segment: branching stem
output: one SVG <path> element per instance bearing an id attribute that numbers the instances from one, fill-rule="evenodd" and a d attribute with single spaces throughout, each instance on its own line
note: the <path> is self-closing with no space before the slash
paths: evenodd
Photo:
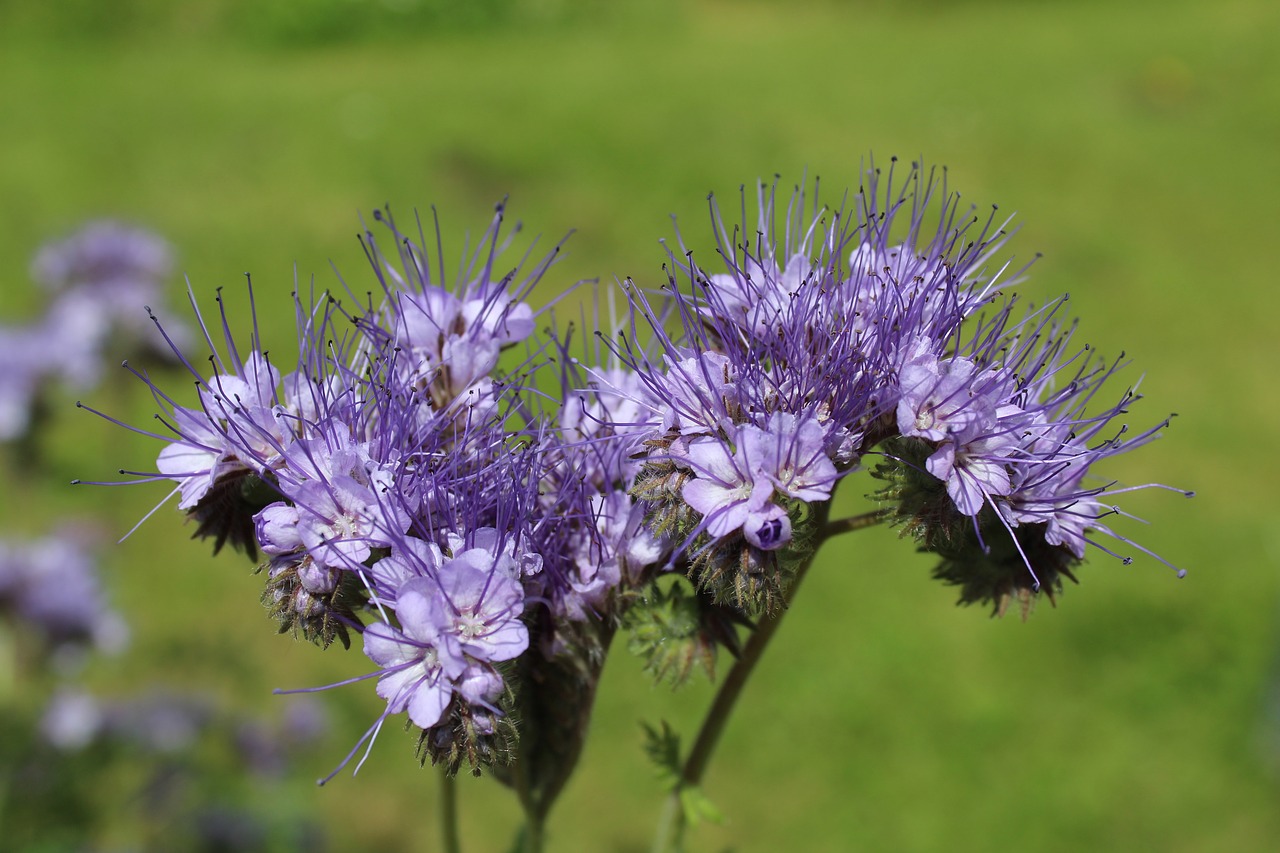
<path id="1" fill-rule="evenodd" d="M 682 790 L 699 785 L 734 706 L 754 669 L 788 611 L 800 584 L 825 541 L 833 536 L 872 526 L 888 519 L 892 511 L 882 509 L 823 524 L 814 549 L 798 567 L 787 600 L 788 605 L 760 618 L 736 661 L 721 684 L 682 769 L 679 785 L 667 798 L 652 849 L 653 853 L 682 853 L 686 822 L 681 797 Z"/>

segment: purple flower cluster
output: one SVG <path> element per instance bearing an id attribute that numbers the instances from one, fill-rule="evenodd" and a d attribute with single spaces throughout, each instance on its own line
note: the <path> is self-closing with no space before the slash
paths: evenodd
<path id="1" fill-rule="evenodd" d="M 502 206 L 450 284 L 440 258 L 430 261 L 420 225 L 414 238 L 377 213 L 395 248 L 386 252 L 370 230 L 363 237 L 379 297 L 296 303 L 300 357 L 288 372 L 273 364 L 257 332 L 242 349 L 221 311 L 221 348 L 204 324 L 215 375 L 205 375 L 171 346 L 198 381 L 195 402 L 180 404 L 145 377 L 165 411 L 155 480 L 168 480 L 199 534 L 263 557 L 265 601 L 282 628 L 326 646 L 359 633 L 386 709 L 364 738 L 372 739 L 389 715 L 404 713 L 421 731 L 421 752 L 451 769 L 503 766 L 514 760 L 517 717 L 520 756 L 542 755 L 544 765 L 526 777 L 533 799 L 551 802 L 577 754 L 605 649 L 617 625 L 625 623 L 655 672 L 687 673 L 694 661 L 710 667 L 716 644 L 737 650 L 737 628 L 786 607 L 794 580 L 824 540 L 842 528 L 827 517 L 838 484 L 874 456 L 884 511 L 943 561 L 937 576 L 963 587 L 962 600 L 996 602 L 1053 592 L 1074 566 L 1102 536 L 1131 546 L 1105 522 L 1122 487 L 1092 479 L 1093 464 L 1151 440 L 1164 424 L 1129 438 L 1118 421 L 1136 397 L 1130 389 L 1110 404 L 1103 386 L 1118 369 L 1071 345 L 1074 330 L 1056 319 L 1061 303 L 1020 315 L 1003 292 L 1024 274 L 1002 258 L 1007 222 L 966 212 L 935 173 L 895 166 L 832 210 L 799 189 L 783 204 L 775 185 L 757 188 L 757 217 L 730 229 L 712 200 L 713 237 L 725 271 L 707 272 L 679 238 L 660 294 L 625 285 L 630 316 L 599 329 L 594 352 L 567 332 L 534 338 L 538 315 L 526 299 L 556 258 L 560 246 L 531 268 L 502 266 Z M 689 576 L 689 593 L 670 584 L 671 569 Z"/>
<path id="2" fill-rule="evenodd" d="M 502 722 L 512 709 L 507 670 L 532 644 L 530 625 L 537 622 L 540 653 L 551 657 L 564 650 L 559 623 L 600 618 L 629 554 L 648 547 L 627 490 L 624 458 L 598 434 L 614 428 L 607 395 L 592 385 L 567 400 L 560 430 L 541 411 L 532 385 L 522 379 L 547 360 L 527 345 L 536 318 L 525 297 L 557 255 L 555 251 L 528 271 L 498 269 L 503 213 L 501 207 L 451 287 L 432 267 L 423 248 L 380 212 L 375 218 L 389 230 L 397 254 L 385 254 L 372 231 L 363 236 L 384 299 L 354 314 L 334 299 L 297 307 L 301 357 L 291 373 L 277 369 L 256 336 L 242 353 L 223 316 L 225 352 L 213 352 L 218 372 L 208 378 L 187 361 L 198 385 L 196 405 L 179 405 L 153 384 L 169 431 L 154 477 L 175 481 L 179 507 L 198 523 L 197 533 L 265 557 L 266 602 L 284 629 L 326 645 L 359 632 L 387 707 L 370 736 L 389 714 L 405 713 L 424 733 L 424 750 L 456 767 L 461 757 L 483 766 L 503 744 Z M 501 369 L 502 353 L 523 344 L 527 353 L 512 369 Z"/>
<path id="3" fill-rule="evenodd" d="M 1135 397 L 1130 390 L 1108 405 L 1101 387 L 1118 366 L 1097 366 L 1089 350 L 1071 350 L 1072 330 L 1054 321 L 1057 305 L 1015 320 L 1013 301 L 1002 296 L 1025 272 L 998 258 L 1008 234 L 994 212 L 984 222 L 963 212 L 942 181 L 914 166 L 899 182 L 895 164 L 885 176 L 876 169 L 848 207 L 824 209 L 798 189 L 782 213 L 775 185 L 758 189 L 758 219 L 729 230 L 712 200 L 712 220 L 725 272 L 706 272 L 683 245 L 670 261 L 689 280 L 683 286 L 673 274 L 661 303 L 630 289 L 633 312 L 646 318 L 656 341 L 647 348 L 624 341 L 617 348 L 642 380 L 659 427 L 649 436 L 637 492 L 649 502 L 652 523 L 683 538 L 695 580 L 740 607 L 772 609 L 770 574 L 788 580 L 769 553 L 792 543 L 798 524 L 813 524 L 812 506 L 825 506 L 838 479 L 857 469 L 861 456 L 873 453 L 912 467 L 945 489 L 946 502 L 932 501 L 922 526 L 972 532 L 977 553 L 988 553 L 993 526 L 1021 555 L 1000 588 L 975 595 L 998 600 L 1015 586 L 1034 591 L 1076 559 L 1101 535 L 1122 540 L 1102 519 L 1117 512 L 1108 499 L 1126 489 L 1090 481 L 1091 466 L 1153 438 L 1168 421 L 1131 438 L 1117 423 Z M 1043 569 L 1021 544 L 1033 528 L 1042 542 L 1066 554 Z"/>
<path id="4" fill-rule="evenodd" d="M 16 439 L 29 429 L 35 403 L 43 385 L 56 380 L 82 392 L 97 385 L 101 377 L 107 347 L 125 346 L 160 353 L 167 352 L 148 315 L 150 310 L 163 311 L 163 284 L 172 271 L 172 252 L 163 239 L 148 231 L 111 220 L 89 222 L 74 234 L 41 248 L 31 266 L 32 277 L 49 293 L 50 300 L 42 316 L 28 326 L 0 327 L 0 441 Z M 185 340 L 187 335 L 182 325 L 168 322 L 169 333 Z"/>

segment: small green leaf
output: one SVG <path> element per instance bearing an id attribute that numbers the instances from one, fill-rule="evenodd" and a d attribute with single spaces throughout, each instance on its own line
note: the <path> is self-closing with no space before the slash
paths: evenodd
<path id="1" fill-rule="evenodd" d="M 647 723 L 641 723 L 646 735 L 644 750 L 648 758 L 654 763 L 659 780 L 665 792 L 674 792 L 680 787 L 682 772 L 680 754 L 680 737 L 664 719 L 660 731 Z"/>
<path id="2" fill-rule="evenodd" d="M 679 797 L 685 819 L 689 826 L 696 826 L 703 820 L 717 824 L 724 824 L 724 817 L 722 813 L 703 792 L 700 786 L 686 786 L 679 789 Z"/>

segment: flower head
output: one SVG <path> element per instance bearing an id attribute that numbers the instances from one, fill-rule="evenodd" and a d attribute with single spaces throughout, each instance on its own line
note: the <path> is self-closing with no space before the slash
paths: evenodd
<path id="1" fill-rule="evenodd" d="M 961 601 L 989 601 L 999 613 L 1017 598 L 1026 612 L 1033 595 L 1042 590 L 1053 597 L 1092 545 L 1108 553 L 1116 553 L 1094 536 L 1098 534 L 1147 552 L 1111 529 L 1103 519 L 1120 511 L 1106 499 L 1139 488 L 1170 488 L 1158 484 L 1121 488 L 1102 480 L 1090 485 L 1092 466 L 1108 457 L 1135 448 L 1156 437 L 1168 420 L 1126 440 L 1127 427 L 1115 423 L 1138 397 L 1128 389 L 1116 403 L 1097 406 L 1104 386 L 1120 365 L 1099 363 L 1091 349 L 1072 349 L 1073 329 L 1056 320 L 1061 302 L 1014 321 L 1010 304 L 977 327 L 962 344 L 946 344 L 919 337 L 899 370 L 897 421 L 899 433 L 885 451 L 891 461 L 876 472 L 893 483 L 881 496 L 896 503 L 899 518 L 925 547 L 945 558 L 935 574 L 962 587 Z"/>
<path id="2" fill-rule="evenodd" d="M 915 342 L 951 339 L 967 316 L 995 298 L 997 280 L 1017 281 L 1004 267 L 986 268 L 1006 238 L 993 219 L 980 229 L 957 223 L 957 202 L 934 177 L 913 166 L 903 182 L 874 170 L 853 203 L 826 209 L 800 188 L 782 208 L 775 185 L 756 188 L 757 218 L 729 228 L 712 199 L 713 232 L 726 271 L 707 272 L 683 243 L 670 255 L 672 275 L 660 304 L 635 287 L 628 291 L 633 312 L 654 332 L 650 344 L 620 339 L 615 351 L 640 380 L 655 415 L 642 451 L 644 462 L 632 491 L 646 502 L 654 528 L 684 540 L 684 557 L 702 568 L 702 579 L 724 577 L 732 592 L 717 593 L 727 599 L 757 599 L 761 586 L 741 578 L 769 573 L 778 562 L 768 554 L 791 546 L 797 516 L 830 499 L 837 478 L 855 470 L 862 455 L 896 432 L 893 414 L 900 409 L 933 435 L 960 428 L 974 410 L 954 397 L 957 388 L 967 394 L 964 362 L 946 366 L 956 374 L 944 381 L 939 354 Z M 986 448 L 957 444 L 949 458 L 957 491 L 968 493 L 987 472 L 979 465 Z"/>

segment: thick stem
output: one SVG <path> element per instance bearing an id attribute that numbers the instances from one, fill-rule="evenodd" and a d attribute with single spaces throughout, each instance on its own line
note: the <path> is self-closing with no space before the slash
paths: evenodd
<path id="1" fill-rule="evenodd" d="M 525 821 L 518 833 L 511 853 L 541 853 L 543 841 L 543 825 L 545 816 L 533 793 L 527 765 L 528 759 L 527 755 L 522 754 L 513 767 L 514 786 L 525 816 Z"/>
<path id="2" fill-rule="evenodd" d="M 456 779 L 447 773 L 442 773 L 440 784 L 440 804 L 442 816 L 441 823 L 442 850 L 446 853 L 460 853 L 461 849 L 458 822 L 457 789 Z"/>
<path id="3" fill-rule="evenodd" d="M 541 853 L 544 846 L 544 829 L 553 805 L 569 778 L 580 756 L 601 671 L 615 628 L 610 624 L 593 619 L 569 626 L 559 626 L 560 640 L 566 647 L 551 659 L 534 654 L 522 671 L 519 752 L 510 770 L 511 783 L 519 798 L 526 818 L 515 845 L 516 853 Z"/>
<path id="4" fill-rule="evenodd" d="M 872 526 L 889 519 L 890 511 L 883 509 L 823 524 L 814 549 L 798 568 L 787 599 L 788 605 L 760 618 L 737 660 L 721 684 L 683 767 L 678 787 L 672 792 L 664 806 L 652 853 L 682 853 L 684 832 L 686 823 L 681 797 L 681 790 L 699 785 L 734 706 L 755 667 L 772 639 L 823 543 L 832 536 Z"/>
<path id="5" fill-rule="evenodd" d="M 544 829 L 544 815 L 534 812 L 528 812 L 526 816 L 526 822 L 521 833 L 521 840 L 520 853 L 542 853 L 543 849 Z"/>

